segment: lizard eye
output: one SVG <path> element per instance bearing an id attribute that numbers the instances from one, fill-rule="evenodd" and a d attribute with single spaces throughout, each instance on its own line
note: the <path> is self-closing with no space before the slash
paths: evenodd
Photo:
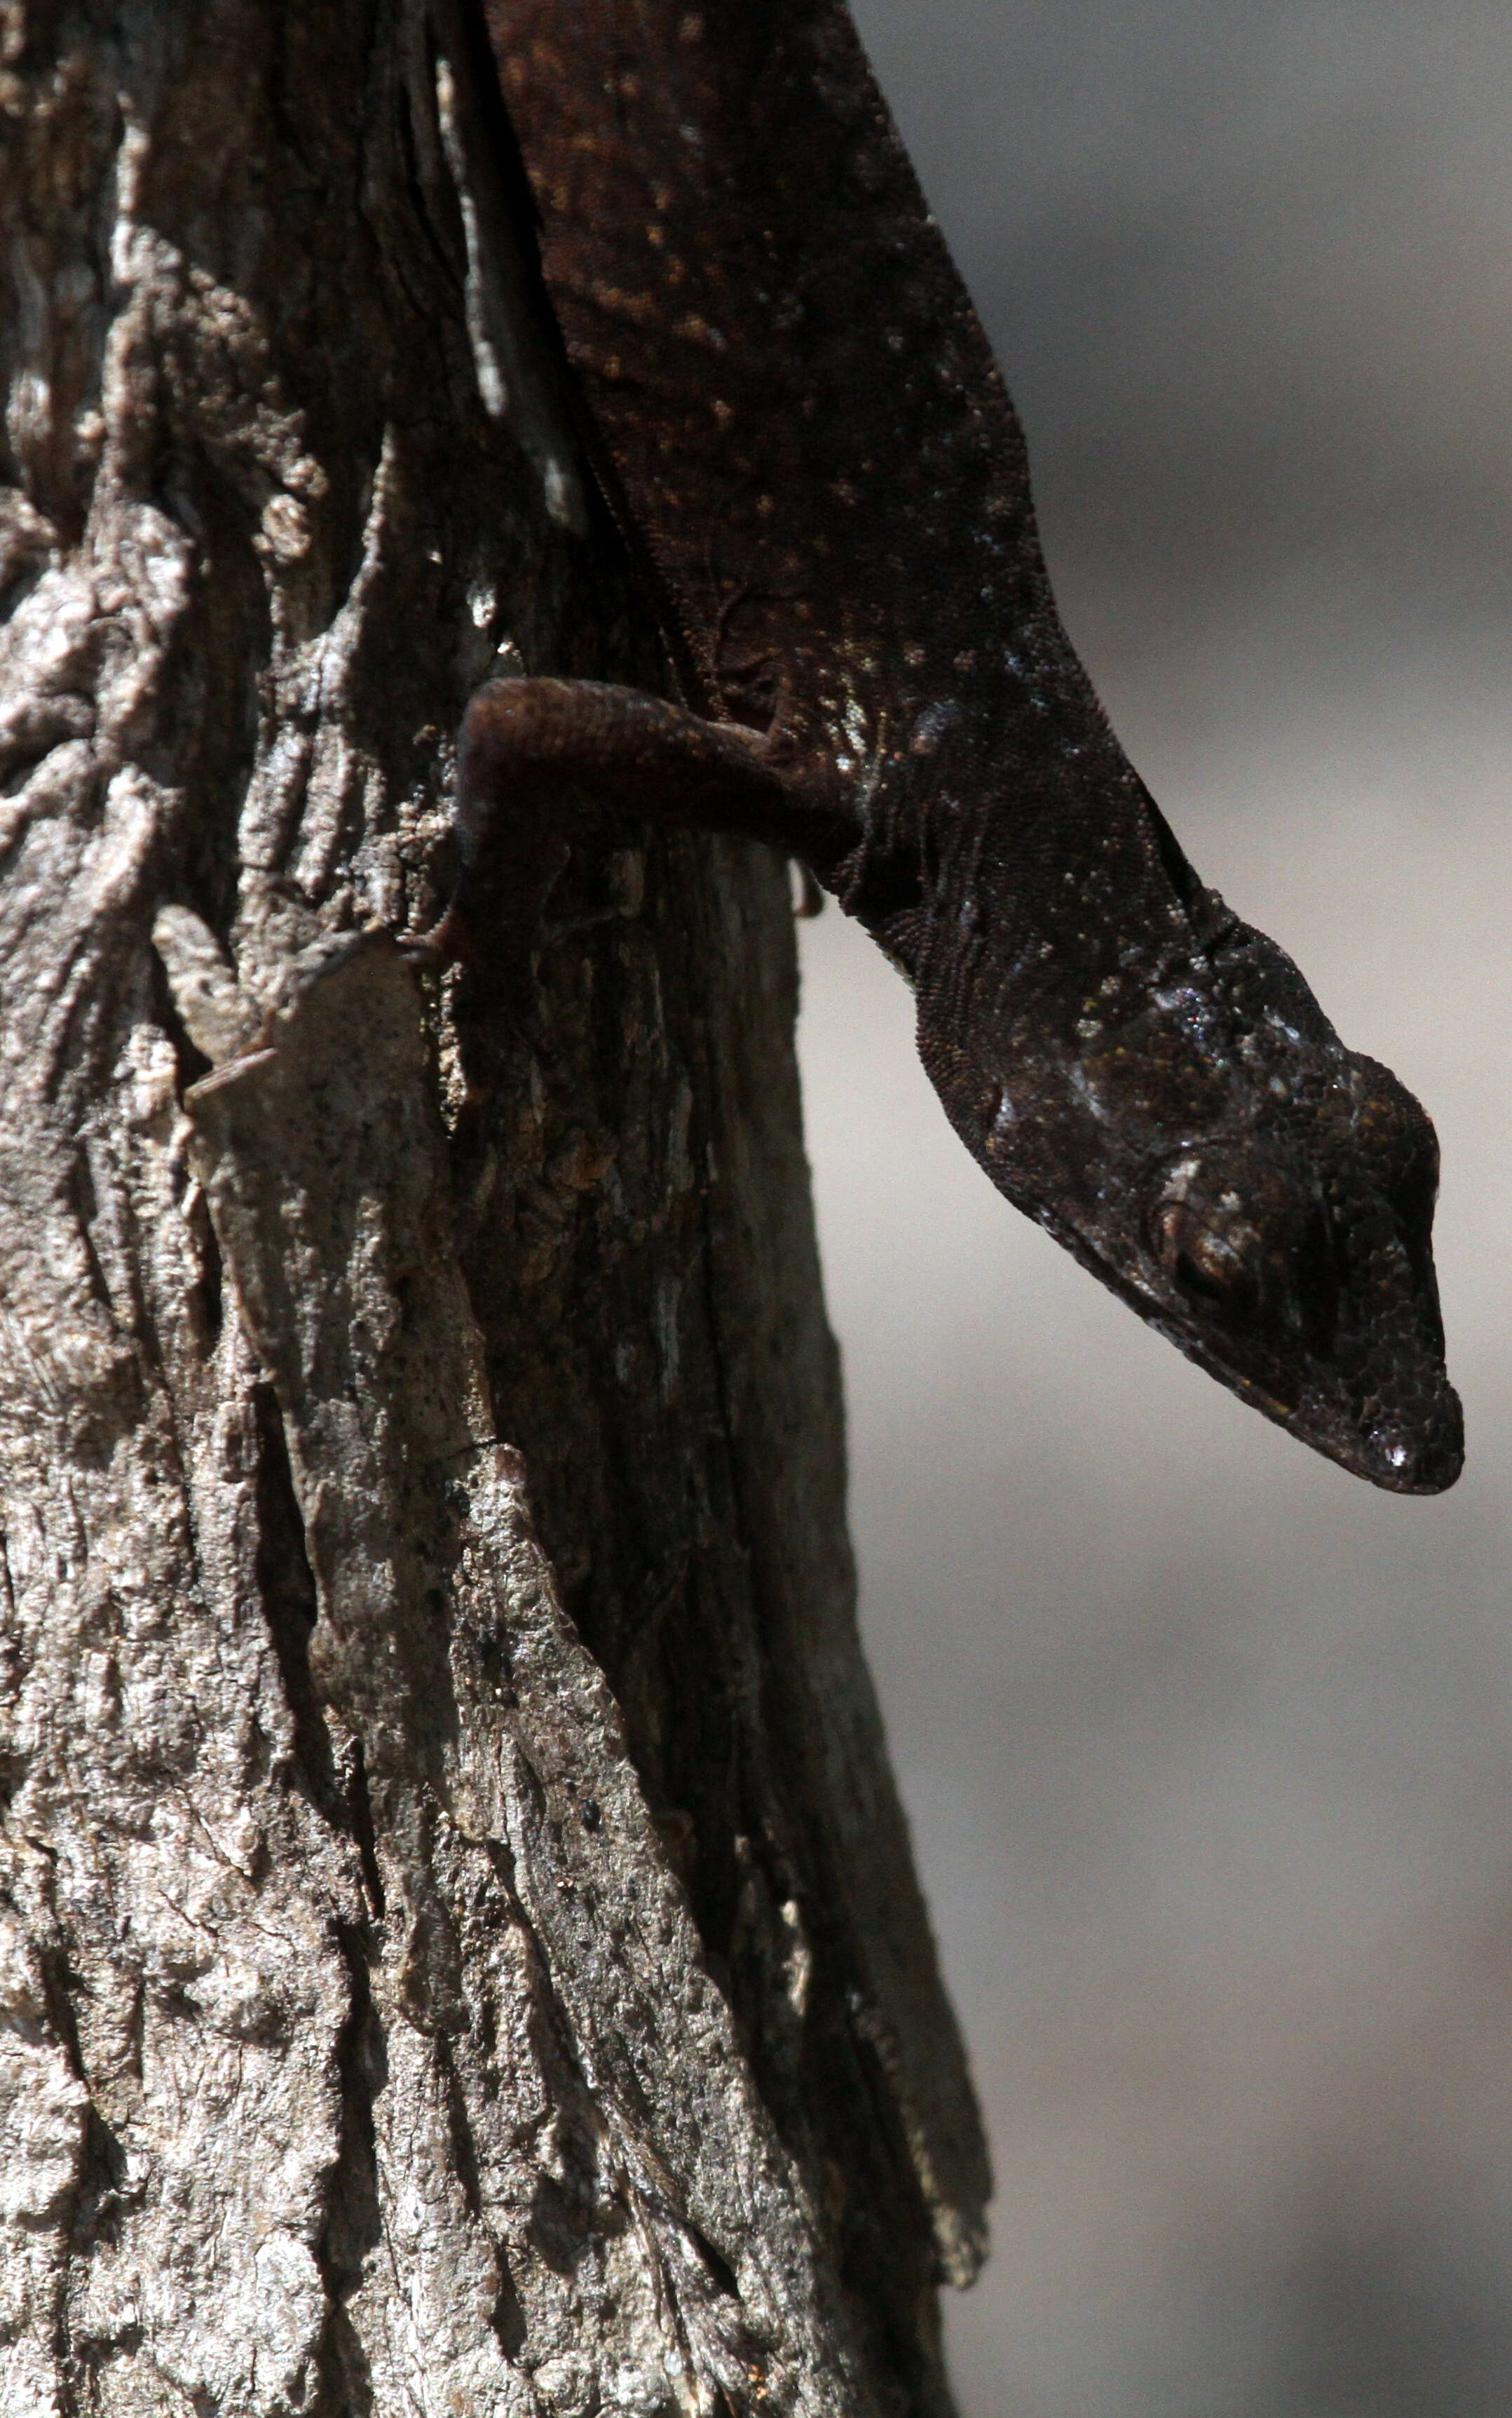
<path id="1" fill-rule="evenodd" d="M 1208 1164 L 1189 1154 L 1166 1171 L 1146 1228 L 1152 1251 L 1168 1286 L 1198 1314 L 1227 1328 L 1290 1338 L 1315 1351 L 1328 1348 L 1337 1312 L 1338 1276 L 1331 1225 L 1316 1183 L 1261 1152 L 1230 1150 Z"/>
<path id="2" fill-rule="evenodd" d="M 1260 1239 L 1253 1228 L 1237 1217 L 1227 1217 L 1221 1225 L 1208 1224 L 1184 1201 L 1168 1199 L 1159 1203 L 1154 1219 L 1156 1254 L 1166 1274 L 1180 1292 L 1192 1303 L 1218 1308 L 1236 1319 L 1251 1318 L 1260 1307 L 1260 1287 L 1258 1264 Z"/>

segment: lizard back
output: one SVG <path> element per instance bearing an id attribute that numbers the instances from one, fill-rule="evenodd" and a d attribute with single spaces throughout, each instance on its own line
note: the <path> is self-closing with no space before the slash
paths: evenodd
<path id="1" fill-rule="evenodd" d="M 1033 522 L 1022 435 L 998 368 L 844 9 L 826 0 L 488 0 L 487 15 L 503 89 L 541 212 L 543 269 L 574 373 L 711 705 L 759 728 L 779 712 L 840 735 L 947 695 L 992 626 L 1014 632 L 1018 674 L 1074 692 L 1080 710 L 1101 715 L 1056 618 Z"/>

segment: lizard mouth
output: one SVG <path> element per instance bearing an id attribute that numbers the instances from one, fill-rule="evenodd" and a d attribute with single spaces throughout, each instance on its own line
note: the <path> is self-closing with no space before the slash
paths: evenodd
<path id="1" fill-rule="evenodd" d="M 1423 1398 L 1388 1407 L 1370 1399 L 1357 1408 L 1336 1386 L 1307 1386 L 1295 1406 L 1275 1400 L 1238 1372 L 1231 1372 L 1180 1334 L 1174 1337 L 1180 1347 L 1276 1422 L 1324 1457 L 1386 1492 L 1425 1496 L 1445 1492 L 1461 1475 L 1464 1455 L 1462 1409 L 1458 1396 L 1441 1370 L 1432 1371 Z"/>
<path id="2" fill-rule="evenodd" d="M 1089 1271 L 1204 1371 L 1306 1446 L 1352 1474 L 1391 1492 L 1428 1496 L 1446 1492 L 1461 1474 L 1464 1453 L 1462 1408 L 1437 1353 L 1425 1340 L 1389 1387 L 1381 1382 L 1372 1392 L 1329 1360 L 1308 1353 L 1300 1364 L 1297 1383 L 1278 1383 L 1279 1370 L 1264 1371 L 1260 1364 L 1270 1355 L 1258 1347 L 1245 1354 L 1248 1367 L 1215 1336 L 1203 1332 L 1152 1289 L 1111 1264 L 1085 1236 L 1062 1226 L 1057 1235 Z"/>

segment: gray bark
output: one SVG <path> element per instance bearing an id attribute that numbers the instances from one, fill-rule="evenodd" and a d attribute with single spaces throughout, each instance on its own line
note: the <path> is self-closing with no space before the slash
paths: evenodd
<path id="1" fill-rule="evenodd" d="M 822 1318 L 790 1040 L 796 981 L 785 872 L 756 850 L 586 822 L 557 894 L 525 1022 L 469 1007 L 466 983 L 417 971 L 391 936 L 426 926 L 444 893 L 451 737 L 468 689 L 497 663 L 645 678 L 656 663 L 574 467 L 466 18 L 410 3 L 11 4 L 0 8 L 0 2405 L 8 2415 L 792 2412 L 942 2412 L 935 2279 L 968 2280 L 981 2253 L 984 2154 L 853 1627 L 835 1358 Z"/>

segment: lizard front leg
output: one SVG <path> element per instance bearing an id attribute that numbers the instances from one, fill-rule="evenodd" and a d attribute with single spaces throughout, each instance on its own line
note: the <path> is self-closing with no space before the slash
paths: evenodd
<path id="1" fill-rule="evenodd" d="M 544 900 L 565 860 L 564 803 L 573 792 L 641 818 L 758 838 L 822 874 L 854 846 L 855 825 L 808 764 L 778 740 L 735 723 L 714 721 L 641 691 L 609 684 L 542 678 L 496 680 L 475 693 L 465 717 L 459 742 L 455 825 L 462 865 L 453 901 L 432 943 L 477 967 L 500 962 L 524 978 Z"/>

